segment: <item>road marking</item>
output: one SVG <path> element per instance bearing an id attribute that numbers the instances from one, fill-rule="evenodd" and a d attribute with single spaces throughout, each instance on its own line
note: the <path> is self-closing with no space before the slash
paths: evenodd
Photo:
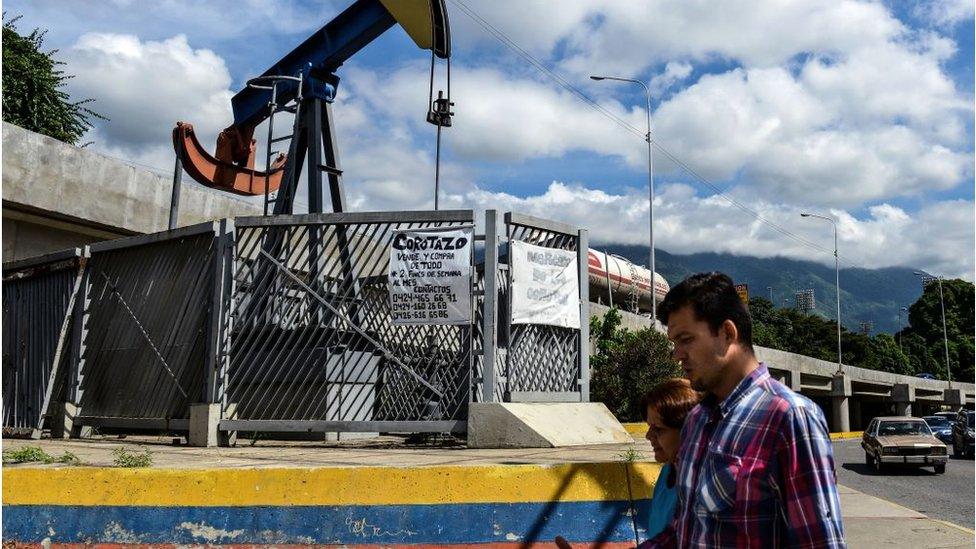
<path id="1" fill-rule="evenodd" d="M 976 536 L 976 530 L 969 529 L 951 522 L 942 520 L 929 518 L 931 521 L 947 526 L 960 530 L 971 535 Z"/>

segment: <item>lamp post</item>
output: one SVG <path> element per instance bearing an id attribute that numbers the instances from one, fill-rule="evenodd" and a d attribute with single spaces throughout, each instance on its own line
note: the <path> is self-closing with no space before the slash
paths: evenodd
<path id="1" fill-rule="evenodd" d="M 908 308 L 903 306 L 904 307 L 900 307 L 898 315 L 899 321 L 899 326 L 900 328 L 898 334 L 898 338 L 899 350 L 903 352 L 902 345 L 902 333 L 904 329 L 904 326 L 901 326 L 902 321 L 901 320 L 903 312 L 907 314 Z"/>
<path id="2" fill-rule="evenodd" d="M 834 234 L 835 277 L 836 287 L 836 310 L 837 332 L 838 375 L 843 373 L 841 334 L 840 290 L 839 281 L 839 264 L 838 245 L 837 226 L 835 220 L 830 217 L 822 215 L 810 213 L 800 213 L 801 217 L 808 217 L 815 218 L 827 221 L 832 225 Z"/>
<path id="3" fill-rule="evenodd" d="M 940 299 L 942 319 L 944 339 L 944 346 L 947 374 L 947 379 L 950 389 L 951 387 L 951 369 L 949 361 L 948 345 L 946 321 L 943 290 L 942 285 L 943 276 L 935 277 L 938 283 Z M 917 276 L 924 277 L 929 276 L 924 273 L 917 271 L 913 273 Z"/>
<path id="4" fill-rule="evenodd" d="M 650 249 L 649 256 L 651 276 L 651 288 L 652 316 L 655 323 L 657 322 L 656 307 L 656 272 L 653 229 L 654 221 L 653 207 L 654 195 L 653 172 L 653 160 L 651 134 L 651 98 L 649 86 L 640 80 L 608 76 L 590 75 L 591 79 L 596 81 L 609 80 L 638 84 L 644 89 L 646 97 L 647 132 L 645 136 L 648 150 L 648 173 L 649 195 L 649 223 L 650 235 L 649 239 Z"/>

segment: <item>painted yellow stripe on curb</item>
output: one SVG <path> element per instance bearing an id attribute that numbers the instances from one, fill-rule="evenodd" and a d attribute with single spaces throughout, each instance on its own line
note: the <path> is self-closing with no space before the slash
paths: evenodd
<path id="1" fill-rule="evenodd" d="M 644 438 L 647 432 L 648 428 L 647 423 L 624 423 L 622 424 L 625 429 L 632 437 L 639 438 Z"/>
<path id="2" fill-rule="evenodd" d="M 976 536 L 976 531 L 953 523 L 952 522 L 936 519 L 930 519 L 929 520 L 943 525 L 949 527 L 956 529 L 968 534 Z"/>
<path id="3" fill-rule="evenodd" d="M 470 466 L 411 468 L 377 467 L 293 469 L 276 468 L 187 470 L 167 469 L 126 469 L 83 467 L 67 468 L 3 468 L 3 505 L 96 505 L 185 506 L 322 505 L 366 505 L 541 502 L 556 501 L 607 501 L 628 499 L 628 468 L 634 498 L 650 498 L 661 464 L 632 462 L 566 464 L 554 466 L 521 465 Z"/>
<path id="4" fill-rule="evenodd" d="M 841 440 L 848 439 L 861 438 L 863 434 L 863 431 L 857 431 L 855 432 L 844 432 L 830 433 L 831 440 Z"/>

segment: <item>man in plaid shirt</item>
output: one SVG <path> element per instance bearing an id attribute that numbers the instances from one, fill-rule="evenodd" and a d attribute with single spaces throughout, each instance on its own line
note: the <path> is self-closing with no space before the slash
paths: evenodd
<path id="1" fill-rule="evenodd" d="M 718 273 L 695 274 L 672 288 L 658 308 L 658 317 L 668 328 L 668 336 L 674 345 L 673 353 L 694 388 L 707 394 L 700 405 L 691 412 L 683 427 L 677 467 L 678 498 L 674 521 L 663 532 L 640 547 L 799 547 L 804 548 L 845 547 L 833 457 L 825 419 L 818 406 L 770 377 L 765 365 L 757 361 L 752 347 L 751 318 L 728 276 Z"/>

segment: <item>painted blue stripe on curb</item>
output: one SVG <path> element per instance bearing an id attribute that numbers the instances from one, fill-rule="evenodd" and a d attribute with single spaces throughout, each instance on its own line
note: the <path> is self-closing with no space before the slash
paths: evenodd
<path id="1" fill-rule="evenodd" d="M 484 543 L 522 541 L 550 541 L 557 535 L 580 541 L 626 542 L 635 539 L 628 502 L 578 502 L 356 506 L 191 507 L 3 505 L 3 540 L 34 543 L 47 539 L 55 543 L 163 543 L 186 544 L 214 543 L 233 544 L 295 543 L 352 544 Z M 645 539 L 650 500 L 639 500 L 637 522 L 641 541 Z"/>

